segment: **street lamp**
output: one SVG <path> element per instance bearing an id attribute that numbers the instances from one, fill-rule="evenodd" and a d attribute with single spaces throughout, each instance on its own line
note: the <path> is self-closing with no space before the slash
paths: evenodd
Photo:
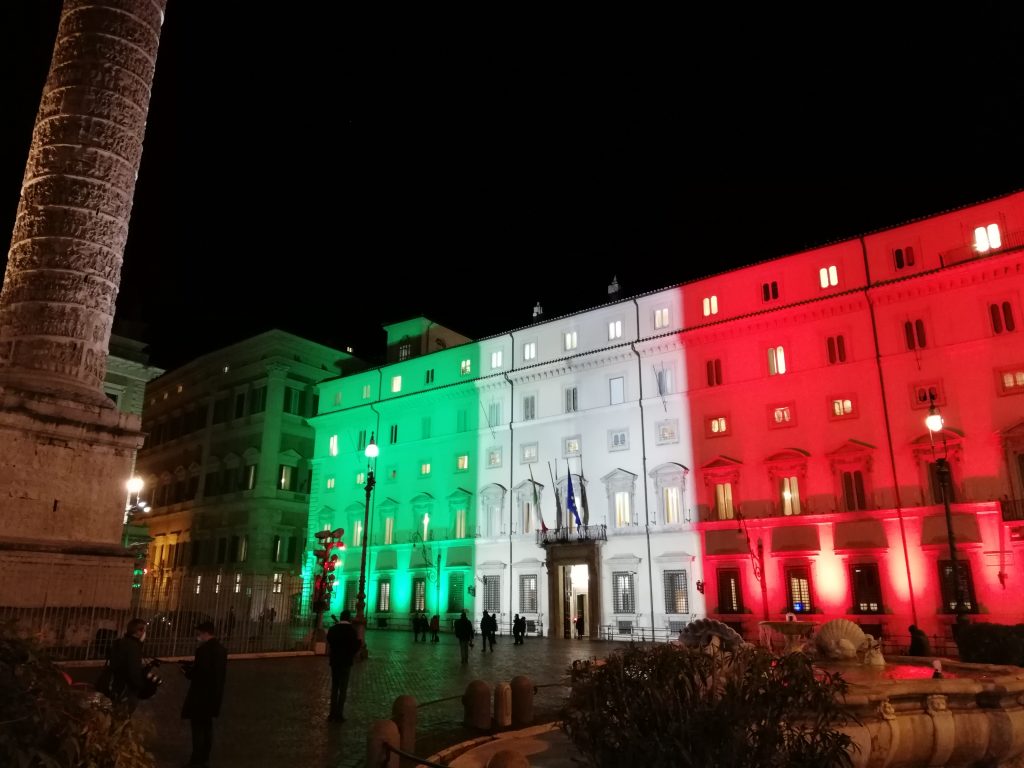
<path id="1" fill-rule="evenodd" d="M 144 482 L 142 478 L 135 475 L 126 482 L 127 495 L 126 499 L 123 523 L 126 524 L 132 519 L 134 515 L 140 512 L 149 512 L 151 507 L 148 503 L 139 497 L 144 486 Z"/>
<path id="2" fill-rule="evenodd" d="M 357 595 L 355 624 L 357 635 L 362 643 L 359 654 L 360 659 L 366 659 L 368 655 L 365 637 L 367 625 L 366 612 L 366 580 L 367 558 L 369 539 L 369 522 L 371 495 L 375 485 L 375 478 L 373 468 L 376 459 L 379 454 L 379 449 L 375 442 L 374 433 L 371 432 L 370 440 L 365 449 L 365 455 L 367 459 L 367 477 L 365 487 L 365 499 L 364 522 L 361 539 L 362 546 L 359 585 Z"/>
<path id="3" fill-rule="evenodd" d="M 950 502 L 952 483 L 945 435 L 943 432 L 943 457 L 935 457 L 934 433 L 943 431 L 944 421 L 935 403 L 935 394 L 929 393 L 930 406 L 924 422 L 928 430 L 939 490 L 944 507 L 951 567 L 954 584 L 956 626 L 960 627 L 969 622 L 966 615 L 966 601 L 958 561 Z"/>

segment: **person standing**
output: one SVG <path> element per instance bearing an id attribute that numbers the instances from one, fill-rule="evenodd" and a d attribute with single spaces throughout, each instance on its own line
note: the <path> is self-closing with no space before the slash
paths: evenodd
<path id="1" fill-rule="evenodd" d="M 326 637 L 331 674 L 331 688 L 328 720 L 334 722 L 344 722 L 344 707 L 347 697 L 347 689 L 352 666 L 355 658 L 362 644 L 351 621 L 351 612 L 346 609 L 341 612 L 339 621 L 329 629 Z"/>
<path id="2" fill-rule="evenodd" d="M 182 718 L 191 720 L 192 742 L 192 754 L 188 765 L 194 768 L 203 768 L 207 765 L 212 747 L 213 735 L 213 719 L 219 716 L 226 674 L 227 651 L 217 639 L 214 623 L 207 621 L 197 625 L 196 630 L 198 645 L 193 662 L 183 664 L 183 670 L 190 683 L 182 709 Z"/>
<path id="3" fill-rule="evenodd" d="M 125 636 L 112 643 L 109 659 L 109 694 L 111 699 L 117 706 L 122 707 L 130 714 L 136 709 L 145 678 L 143 663 L 142 646 L 146 634 L 147 622 L 135 617 L 128 623 Z"/>
<path id="4" fill-rule="evenodd" d="M 908 652 L 909 656 L 931 656 L 930 645 L 927 636 L 923 630 L 913 624 L 909 626 L 910 640 L 910 644 Z"/>
<path id="5" fill-rule="evenodd" d="M 435 643 L 439 642 L 439 632 L 440 624 L 439 615 L 435 613 L 430 620 L 430 628 L 432 635 L 432 642 Z"/>
<path id="6" fill-rule="evenodd" d="M 493 653 L 493 649 L 496 641 L 496 636 L 498 627 L 496 615 L 497 614 L 493 613 L 487 618 L 487 630 L 484 637 L 485 645 L 489 645 L 490 652 Z"/>
<path id="7" fill-rule="evenodd" d="M 490 621 L 488 612 L 484 609 L 480 624 L 482 643 L 482 653 L 486 653 L 490 629 Z"/>
<path id="8" fill-rule="evenodd" d="M 468 654 L 470 645 L 474 636 L 474 630 L 471 622 L 467 617 L 466 612 L 462 611 L 460 618 L 455 621 L 454 626 L 454 631 L 460 645 L 461 663 L 468 664 Z"/>

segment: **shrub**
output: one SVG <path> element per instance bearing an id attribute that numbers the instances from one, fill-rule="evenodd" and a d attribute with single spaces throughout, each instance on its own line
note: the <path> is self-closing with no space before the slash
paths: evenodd
<path id="1" fill-rule="evenodd" d="M 848 686 L 841 676 L 816 669 L 803 653 L 776 657 L 764 648 L 745 646 L 732 653 L 662 645 L 647 649 L 632 647 L 609 657 L 605 663 L 587 663 L 573 670 L 571 695 L 563 712 L 562 728 L 592 765 L 604 768 L 629 764 L 646 768 L 747 768 L 851 766 L 852 739 L 835 728 L 849 719 L 842 701 Z"/>
<path id="2" fill-rule="evenodd" d="M 1024 666 L 1024 625 L 1003 625 L 984 623 L 971 623 L 957 628 L 957 643 L 961 660 L 968 662 Z"/>
<path id="3" fill-rule="evenodd" d="M 15 768 L 153 768 L 153 759 L 145 750 L 131 720 L 111 710 L 105 699 L 71 686 L 62 671 L 32 643 L 16 636 L 9 627 L 0 626 L 0 765 Z"/>

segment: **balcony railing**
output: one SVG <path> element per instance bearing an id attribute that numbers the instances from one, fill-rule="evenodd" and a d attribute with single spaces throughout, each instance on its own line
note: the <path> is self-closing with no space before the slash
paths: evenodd
<path id="1" fill-rule="evenodd" d="M 1007 522 L 1014 521 L 1020 521 L 1024 520 L 1024 500 L 1017 499 L 1011 500 L 1006 499 L 1001 502 L 1002 519 Z"/>
<path id="2" fill-rule="evenodd" d="M 1015 249 L 1024 246 L 1024 230 L 1004 233 L 1000 248 L 991 250 L 984 253 L 978 253 L 973 244 L 939 253 L 941 266 L 949 266 L 967 261 L 998 255 L 1006 251 Z"/>
<path id="3" fill-rule="evenodd" d="M 557 529 L 537 532 L 537 545 L 542 546 L 591 541 L 607 541 L 607 529 L 605 524 L 597 525 L 571 527 L 565 527 Z"/>

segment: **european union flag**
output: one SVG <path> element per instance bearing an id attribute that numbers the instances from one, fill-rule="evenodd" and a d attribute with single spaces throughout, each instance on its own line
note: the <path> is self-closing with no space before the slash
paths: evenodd
<path id="1" fill-rule="evenodd" d="M 578 527 L 582 527 L 582 523 L 576 505 L 571 476 L 571 468 L 568 474 L 567 499 L 567 510 L 572 513 L 573 516 Z"/>

